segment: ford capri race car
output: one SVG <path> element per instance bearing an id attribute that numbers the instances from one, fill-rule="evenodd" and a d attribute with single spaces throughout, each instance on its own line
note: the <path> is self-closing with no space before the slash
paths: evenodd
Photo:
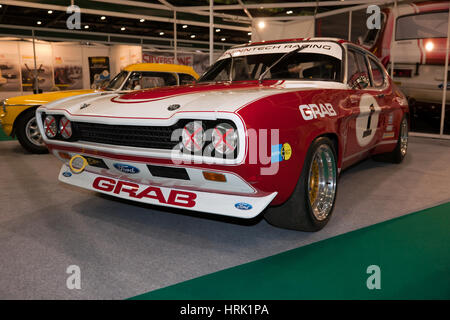
<path id="1" fill-rule="evenodd" d="M 79 96 L 53 102 L 37 110 L 38 125 L 50 151 L 64 163 L 58 178 L 63 182 L 118 197 L 146 203 L 242 218 L 252 218 L 262 213 L 268 222 L 276 226 L 305 231 L 316 231 L 324 227 L 330 219 L 335 204 L 338 176 L 340 171 L 369 156 L 396 163 L 401 162 L 406 155 L 408 140 L 408 106 L 406 98 L 393 83 L 377 58 L 365 49 L 344 40 L 314 38 L 266 42 L 234 47 L 225 52 L 194 85 L 150 89 L 124 94 Z"/>

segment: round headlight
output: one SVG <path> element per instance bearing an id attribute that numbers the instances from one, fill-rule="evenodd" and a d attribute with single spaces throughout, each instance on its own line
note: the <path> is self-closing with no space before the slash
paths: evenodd
<path id="1" fill-rule="evenodd" d="M 218 153 L 223 154 L 229 154 L 235 151 L 237 144 L 238 140 L 238 136 L 233 126 L 227 123 L 221 123 L 214 128 L 212 135 L 212 141 L 214 148 Z"/>
<path id="2" fill-rule="evenodd" d="M 54 138 L 57 134 L 58 130 L 57 121 L 55 118 L 55 117 L 48 115 L 50 116 L 46 116 L 44 120 L 44 125 L 45 135 L 49 138 Z"/>
<path id="3" fill-rule="evenodd" d="M 197 152 L 202 150 L 204 143 L 204 132 L 203 127 L 201 121 L 192 121 L 185 125 L 184 129 L 183 127 L 182 138 L 183 148 L 191 152 Z"/>
<path id="4" fill-rule="evenodd" d="M 59 125 L 59 131 L 61 135 L 64 139 L 69 139 L 72 135 L 72 128 L 71 123 L 66 117 L 62 117 L 60 120 Z"/>

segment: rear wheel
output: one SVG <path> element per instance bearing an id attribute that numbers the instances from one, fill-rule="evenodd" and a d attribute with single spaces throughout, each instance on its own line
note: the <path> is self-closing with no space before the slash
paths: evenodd
<path id="1" fill-rule="evenodd" d="M 405 157 L 407 153 L 409 136 L 408 135 L 409 131 L 408 118 L 404 115 L 400 124 L 398 139 L 396 147 L 392 152 L 377 155 L 373 156 L 374 160 L 379 161 L 395 163 L 401 163 Z"/>
<path id="2" fill-rule="evenodd" d="M 323 137 L 318 137 L 311 145 L 308 151 L 300 178 L 294 191 L 290 198 L 282 205 L 268 208 L 265 214 L 265 219 L 274 226 L 302 231 L 317 231 L 323 228 L 328 222 L 333 211 L 336 197 L 337 187 L 337 160 L 336 153 L 333 142 L 329 138 Z"/>
<path id="3" fill-rule="evenodd" d="M 48 150 L 43 142 L 41 135 L 38 128 L 35 113 L 35 108 L 25 111 L 17 120 L 15 130 L 18 140 L 24 149 L 32 153 L 40 154 L 47 153 Z"/>

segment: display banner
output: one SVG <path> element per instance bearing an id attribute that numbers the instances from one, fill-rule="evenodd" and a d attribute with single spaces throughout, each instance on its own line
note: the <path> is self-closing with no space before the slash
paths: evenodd
<path id="1" fill-rule="evenodd" d="M 90 89 L 96 89 L 102 87 L 106 82 L 110 80 L 110 68 L 109 57 L 104 56 L 102 57 L 88 57 L 89 62 L 90 84 Z"/>
<path id="2" fill-rule="evenodd" d="M 142 61 L 146 63 L 152 63 L 175 64 L 191 66 L 198 74 L 202 74 L 206 69 L 209 65 L 209 58 L 208 54 L 177 54 L 177 58 L 176 62 L 172 52 L 160 52 L 144 51 Z"/>
<path id="3" fill-rule="evenodd" d="M 35 81 L 36 75 L 37 75 L 39 91 L 47 91 L 51 90 L 53 86 L 52 71 L 52 48 L 50 44 L 35 43 L 36 59 L 36 69 L 35 69 L 33 49 L 32 43 L 28 42 L 20 43 L 20 50 L 22 82 L 23 91 L 34 91 Z"/>
<path id="4" fill-rule="evenodd" d="M 79 89 L 83 89 L 82 76 L 82 59 L 81 48 L 76 47 L 72 46 L 59 46 L 55 45 L 53 49 L 54 63 L 54 76 L 55 86 L 61 90 Z"/>
<path id="5" fill-rule="evenodd" d="M 10 43 L 6 42 L 2 42 L 0 46 L 1 46 L 0 57 L 0 91 L 8 91 L 17 92 L 21 90 L 20 77 L 20 67 L 18 46 L 16 42 Z"/>
<path id="6" fill-rule="evenodd" d="M 176 64 L 191 66 L 192 68 L 193 64 L 193 55 L 179 54 L 177 56 L 177 60 L 175 63 L 175 59 L 172 53 L 158 52 L 153 53 L 149 52 L 144 52 L 143 55 L 143 62 L 150 63 Z"/>

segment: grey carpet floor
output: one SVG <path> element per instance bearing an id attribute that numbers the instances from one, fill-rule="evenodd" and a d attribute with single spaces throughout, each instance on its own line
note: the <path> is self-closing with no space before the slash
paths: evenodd
<path id="1" fill-rule="evenodd" d="M 24 153 L 16 141 L 0 142 L 0 299 L 122 299 L 179 282 L 278 253 L 393 218 L 450 200 L 450 142 L 412 137 L 408 156 L 401 165 L 385 164 L 367 160 L 345 171 L 341 176 L 334 215 L 326 228 L 316 234 L 284 230 L 272 227 L 263 220 L 247 225 L 208 216 L 158 208 L 115 199 L 59 183 L 57 177 L 61 163 L 51 155 L 33 155 Z M 66 270 L 69 265 L 78 265 L 81 271 L 81 290 L 69 290 L 66 285 L 67 275 Z"/>

